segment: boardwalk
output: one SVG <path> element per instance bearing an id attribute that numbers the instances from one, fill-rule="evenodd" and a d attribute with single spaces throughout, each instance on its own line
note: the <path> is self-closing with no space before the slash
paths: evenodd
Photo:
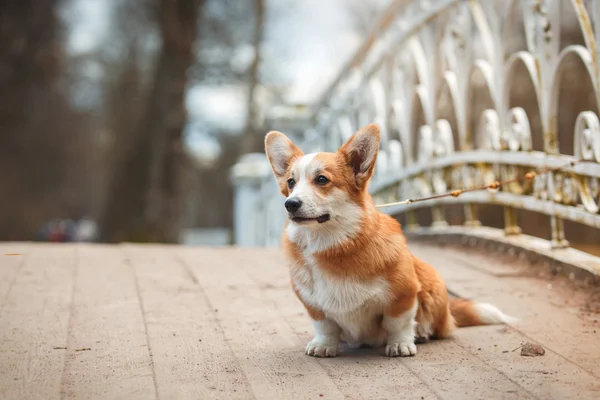
<path id="1" fill-rule="evenodd" d="M 541 269 L 463 251 L 418 245 L 411 246 L 418 255 L 433 263 L 447 280 L 450 289 L 460 295 L 493 302 L 522 320 L 511 327 L 498 326 L 460 329 L 455 339 L 421 345 L 417 356 L 409 359 L 389 359 L 372 350 L 346 351 L 337 359 L 316 359 L 303 355 L 304 344 L 310 338 L 310 323 L 290 289 L 280 254 L 273 250 L 210 249 L 156 246 L 98 246 L 76 245 L 0 244 L 0 399 L 104 398 L 109 399 L 318 399 L 438 399 L 600 399 L 600 315 L 593 294 L 561 280 L 538 276 Z M 527 341 L 541 343 L 547 351 L 543 357 L 522 357 L 518 346 Z"/>

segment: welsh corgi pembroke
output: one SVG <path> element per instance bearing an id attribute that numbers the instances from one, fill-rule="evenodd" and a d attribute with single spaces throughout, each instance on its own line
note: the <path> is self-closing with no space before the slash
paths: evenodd
<path id="1" fill-rule="evenodd" d="M 492 305 L 460 299 L 449 301 L 445 284 L 434 268 L 410 253 L 399 223 L 393 218 L 377 210 L 367 188 L 375 166 L 380 144 L 380 131 L 377 125 L 371 124 L 359 130 L 335 153 L 304 154 L 290 139 L 280 132 L 269 132 L 265 139 L 265 149 L 275 177 L 286 200 L 284 204 L 288 217 L 282 238 L 282 246 L 288 259 L 292 286 L 311 319 L 314 327 L 314 338 L 306 345 L 305 354 L 318 357 L 336 357 L 340 341 L 352 347 L 384 347 L 388 357 L 414 356 L 417 351 L 415 342 L 448 337 L 457 326 L 470 326 L 511 322 L 511 318 Z"/>

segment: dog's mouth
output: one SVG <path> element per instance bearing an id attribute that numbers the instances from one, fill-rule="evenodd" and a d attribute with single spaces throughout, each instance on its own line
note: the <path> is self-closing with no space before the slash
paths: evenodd
<path id="1" fill-rule="evenodd" d="M 308 223 L 315 221 L 319 223 L 319 224 L 324 223 L 330 220 L 330 216 L 329 214 L 325 214 L 315 218 L 299 217 L 291 217 L 292 221 L 299 224 Z"/>

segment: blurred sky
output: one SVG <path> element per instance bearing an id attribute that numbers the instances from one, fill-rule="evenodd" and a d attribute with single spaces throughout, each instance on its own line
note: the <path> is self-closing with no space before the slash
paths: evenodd
<path id="1" fill-rule="evenodd" d="M 264 63 L 281 75 L 289 85 L 284 97 L 286 102 L 308 104 L 317 100 L 327 86 L 363 40 L 349 18 L 346 0 L 267 0 L 266 7 L 263 55 Z M 218 142 L 211 136 L 209 127 L 217 127 L 231 131 L 242 131 L 246 117 L 246 94 L 242 87 L 197 85 L 189 89 L 186 101 L 191 121 L 188 134 L 188 147 L 201 157 L 211 157 L 219 152 Z M 69 15 L 67 21 L 69 25 L 68 48 L 71 53 L 83 53 L 92 51 L 101 44 L 110 28 L 110 8 L 115 0 L 71 0 L 67 7 Z M 248 51 L 242 48 L 236 61 L 242 64 L 246 63 Z M 380 0 L 383 4 L 389 1 Z"/>

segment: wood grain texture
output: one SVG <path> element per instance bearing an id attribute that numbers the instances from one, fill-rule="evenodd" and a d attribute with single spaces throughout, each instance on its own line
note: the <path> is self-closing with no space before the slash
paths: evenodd
<path id="1" fill-rule="evenodd" d="M 598 398 L 600 394 L 600 366 L 597 361 L 600 354 L 600 343 L 597 338 L 600 333 L 600 314 L 581 310 L 590 302 L 589 291 L 579 292 L 570 287 L 564 280 L 556 279 L 553 283 L 539 277 L 539 272 L 526 265 L 476 253 L 468 253 L 450 248 L 435 253 L 428 245 L 412 245 L 415 253 L 435 266 L 453 291 L 464 297 L 496 305 L 506 313 L 520 319 L 512 328 L 498 327 L 487 327 L 458 329 L 455 344 L 476 353 L 481 359 L 518 383 L 544 398 Z M 519 351 L 511 351 L 526 342 L 540 343 L 546 350 L 546 356 L 533 359 L 519 356 Z"/>
<path id="2" fill-rule="evenodd" d="M 182 256 L 202 287 L 215 311 L 228 343 L 236 355 L 251 385 L 256 398 L 291 399 L 315 399 L 326 393 L 328 398 L 340 399 L 345 397 L 322 368 L 316 359 L 306 356 L 303 351 L 304 345 L 270 300 L 265 297 L 260 287 L 253 282 L 244 272 L 244 265 L 239 262 L 241 250 L 232 249 L 226 252 L 219 250 L 208 251 L 195 255 L 193 251 L 181 251 Z M 255 259 L 259 265 L 263 264 L 263 260 Z M 214 262 L 207 263 L 207 258 Z"/>
<path id="3" fill-rule="evenodd" d="M 79 246 L 77 250 L 77 267 L 68 339 L 66 345 L 66 357 L 61 390 L 64 398 L 104 399 L 108 398 L 151 399 L 155 398 L 152 365 L 145 330 L 145 326 L 136 286 L 135 276 L 131 267 L 118 247 L 98 246 Z"/>
<path id="4" fill-rule="evenodd" d="M 6 298 L 16 280 L 19 271 L 24 264 L 28 254 L 31 248 L 29 244 L 21 243 L 0 243 L 0 306 L 6 302 Z"/>
<path id="5" fill-rule="evenodd" d="M 116 398 L 175 399 L 301 399 L 305 398 L 392 399 L 455 399 L 459 398 L 548 399 L 600 399 L 597 359 L 600 312 L 594 311 L 596 299 L 588 293 L 540 276 L 528 266 L 505 262 L 496 257 L 422 245 L 411 246 L 415 253 L 431 263 L 441 272 L 453 293 L 494 304 L 522 320 L 511 326 L 461 328 L 452 339 L 420 345 L 417 356 L 409 359 L 388 359 L 380 349 L 343 350 L 336 359 L 317 359 L 304 355 L 305 343 L 312 337 L 312 327 L 304 309 L 291 290 L 285 262 L 279 251 L 262 249 L 208 248 L 144 245 L 99 246 L 86 245 L 0 244 L 0 250 L 17 247 L 24 256 L 0 258 L 0 329 L 0 399 Z M 547 351 L 543 357 L 521 357 L 517 348 L 527 340 L 541 344 Z"/>
<path id="6" fill-rule="evenodd" d="M 0 310 L 0 399 L 60 399 L 60 385 L 64 362 L 67 332 L 74 283 L 75 261 L 75 249 L 71 247 L 39 245 L 27 250 L 26 258 L 21 266 Z M 4 266 L 6 259 L 2 258 L 0 262 Z"/>
<path id="7" fill-rule="evenodd" d="M 148 336 L 151 345 L 160 399 L 248 399 L 253 397 L 249 384 L 244 373 L 230 347 L 212 309 L 195 277 L 184 266 L 172 247 L 127 246 L 127 252 L 137 275 L 148 328 Z M 214 265 L 212 257 L 205 257 L 200 251 L 197 255 L 198 262 L 204 263 L 208 269 Z"/>

